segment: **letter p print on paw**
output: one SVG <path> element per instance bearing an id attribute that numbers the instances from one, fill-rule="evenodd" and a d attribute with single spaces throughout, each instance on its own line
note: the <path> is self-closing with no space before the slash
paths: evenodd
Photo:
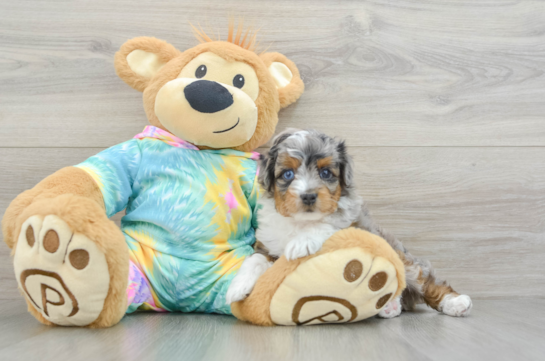
<path id="1" fill-rule="evenodd" d="M 37 216 L 30 217 L 23 223 L 14 256 L 14 269 L 20 288 L 31 305 L 47 320 L 58 325 L 73 326 L 85 326 L 97 319 L 103 309 L 109 286 L 109 273 L 105 255 L 98 248 L 95 243 L 82 234 L 74 233 L 62 219 L 54 215 L 49 215 L 44 218 Z"/>

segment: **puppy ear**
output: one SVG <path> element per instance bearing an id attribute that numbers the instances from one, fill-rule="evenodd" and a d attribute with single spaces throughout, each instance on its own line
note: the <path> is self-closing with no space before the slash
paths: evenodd
<path id="1" fill-rule="evenodd" d="M 115 55 L 114 63 L 117 75 L 130 86 L 139 91 L 144 91 L 150 81 L 165 64 L 173 58 L 182 53 L 166 42 L 152 37 L 139 37 L 126 41 Z"/>
<path id="2" fill-rule="evenodd" d="M 259 178 L 259 182 L 264 189 L 272 195 L 272 191 L 274 183 L 274 171 L 276 160 L 276 155 L 271 155 L 271 151 L 269 151 L 268 154 L 262 155 L 260 165 Z M 271 172 L 271 168 L 272 170 L 272 175 Z"/>
<path id="3" fill-rule="evenodd" d="M 283 55 L 279 53 L 272 52 L 259 55 L 264 62 L 268 69 L 270 74 L 274 80 L 278 91 L 281 109 L 295 102 L 302 94 L 304 90 L 304 84 L 297 68 L 293 62 Z"/>
<path id="4" fill-rule="evenodd" d="M 261 166 L 259 176 L 259 180 L 264 189 L 268 191 L 271 195 L 273 193 L 273 189 L 275 182 L 275 170 L 278 154 L 280 148 L 280 144 L 290 136 L 292 135 L 291 129 L 289 129 L 277 135 L 273 140 L 273 144 L 268 153 L 268 154 L 263 156 L 261 160 Z"/>
<path id="5" fill-rule="evenodd" d="M 345 142 L 342 141 L 337 144 L 337 150 L 339 154 L 340 164 L 340 180 L 342 188 L 348 188 L 352 187 L 353 183 L 353 161 L 351 156 L 347 154 Z"/>

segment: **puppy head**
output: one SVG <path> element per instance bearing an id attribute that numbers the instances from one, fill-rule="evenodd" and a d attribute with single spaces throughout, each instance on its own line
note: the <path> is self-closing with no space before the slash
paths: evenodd
<path id="1" fill-rule="evenodd" d="M 260 174 L 260 183 L 270 196 L 274 198 L 277 211 L 284 216 L 297 218 L 303 220 L 318 220 L 336 211 L 340 197 L 347 194 L 351 191 L 353 174 L 352 167 L 352 161 L 346 152 L 344 141 L 339 141 L 319 132 L 312 130 L 295 130 L 291 129 L 280 134 L 274 139 L 273 144 L 269 152 L 262 160 L 262 170 Z"/>

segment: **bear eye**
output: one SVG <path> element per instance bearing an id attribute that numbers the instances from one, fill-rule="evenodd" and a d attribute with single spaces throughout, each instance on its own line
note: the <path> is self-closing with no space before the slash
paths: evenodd
<path id="1" fill-rule="evenodd" d="M 283 172 L 282 177 L 284 180 L 289 181 L 293 179 L 294 178 L 294 174 L 293 170 L 285 170 L 287 171 Z"/>
<path id="2" fill-rule="evenodd" d="M 237 74 L 233 79 L 233 85 L 238 88 L 242 88 L 244 85 L 245 81 L 244 76 L 240 75 L 242 74 Z"/>
<path id="3" fill-rule="evenodd" d="M 332 174 L 330 170 L 328 169 L 321 169 L 319 174 L 322 179 L 330 179 L 332 176 Z"/>
<path id="4" fill-rule="evenodd" d="M 197 78 L 201 78 L 205 76 L 207 72 L 207 68 L 206 65 L 200 65 L 195 72 L 196 79 Z"/>

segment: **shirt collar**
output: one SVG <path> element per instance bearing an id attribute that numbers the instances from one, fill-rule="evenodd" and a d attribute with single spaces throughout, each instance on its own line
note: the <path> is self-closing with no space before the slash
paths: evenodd
<path id="1" fill-rule="evenodd" d="M 194 150 L 199 150 L 199 148 L 192 144 L 184 140 L 179 138 L 163 129 L 158 128 L 154 126 L 149 125 L 144 128 L 143 132 L 138 134 L 134 137 L 135 139 L 152 138 L 158 139 L 174 147 L 187 149 Z"/>
<path id="2" fill-rule="evenodd" d="M 165 130 L 158 128 L 154 126 L 149 125 L 144 128 L 142 132 L 133 137 L 136 139 L 151 138 L 160 140 L 170 145 L 175 147 L 180 148 L 199 151 L 200 149 L 196 146 L 180 138 L 179 138 Z M 219 149 L 217 150 L 211 150 L 215 153 L 227 155 L 234 155 L 241 156 L 255 160 L 259 160 L 261 155 L 257 152 L 242 152 L 230 149 Z"/>

